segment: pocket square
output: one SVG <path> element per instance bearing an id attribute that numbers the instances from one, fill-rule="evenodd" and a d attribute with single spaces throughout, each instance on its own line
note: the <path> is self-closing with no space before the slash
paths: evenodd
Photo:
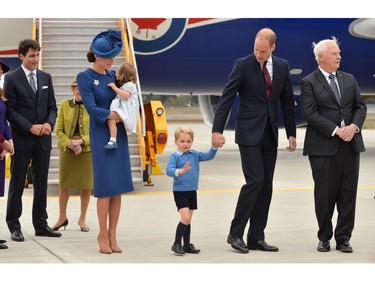
<path id="1" fill-rule="evenodd" d="M 42 89 L 48 89 L 48 86 L 42 86 Z"/>

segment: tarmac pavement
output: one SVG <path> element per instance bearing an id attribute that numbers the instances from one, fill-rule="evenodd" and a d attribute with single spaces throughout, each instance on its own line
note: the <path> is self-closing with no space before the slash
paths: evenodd
<path id="1" fill-rule="evenodd" d="M 287 143 L 284 130 L 280 129 L 279 137 L 280 143 L 274 181 L 274 190 L 266 232 L 266 241 L 281 248 L 279 252 L 251 251 L 247 254 L 241 254 L 232 249 L 226 242 L 239 191 L 244 181 L 237 146 L 234 142 L 234 131 L 225 132 L 227 143 L 217 154 L 214 160 L 201 163 L 200 188 L 198 195 L 198 209 L 193 216 L 191 240 L 202 252 L 196 255 L 175 256 L 171 249 L 179 216 L 175 207 L 172 191 L 172 179 L 164 175 L 152 175 L 153 186 L 146 186 L 142 183 L 136 183 L 134 193 L 124 195 L 118 230 L 118 241 L 124 253 L 107 255 L 100 254 L 97 241 L 98 227 L 96 215 L 96 200 L 93 196 L 88 209 L 87 222 L 90 232 L 81 232 L 77 223 L 80 209 L 79 196 L 71 196 L 68 207 L 69 224 L 60 238 L 36 237 L 31 222 L 32 188 L 26 189 L 23 198 L 23 212 L 21 223 L 26 242 L 12 242 L 5 222 L 6 206 L 6 197 L 0 199 L 0 238 L 8 240 L 8 250 L 0 250 L 0 272 L 12 274 L 13 270 L 29 279 L 40 270 L 53 275 L 56 280 L 65 280 L 61 271 L 76 279 L 86 278 L 131 277 L 140 280 L 163 277 L 163 280 L 189 280 L 205 276 L 217 280 L 231 280 L 247 277 L 251 280 L 258 276 L 264 280 L 270 280 L 284 276 L 290 280 L 307 280 L 319 278 L 325 280 L 330 277 L 342 280 L 358 278 L 359 274 L 374 270 L 375 254 L 375 223 L 374 219 L 375 201 L 374 165 L 375 153 L 375 130 L 363 130 L 367 151 L 361 154 L 361 164 L 357 203 L 356 223 L 351 242 L 354 252 L 350 254 L 335 251 L 335 242 L 331 239 L 331 251 L 327 253 L 317 252 L 317 224 L 314 213 L 312 176 L 307 157 L 301 156 L 305 129 L 300 128 L 297 135 L 298 149 L 293 153 L 286 152 Z M 181 124 L 192 127 L 195 132 L 193 148 L 204 152 L 210 148 L 210 128 L 200 122 L 170 122 L 168 144 L 163 154 L 157 157 L 164 171 L 170 154 L 174 151 L 173 130 Z M 49 226 L 53 226 L 58 216 L 58 199 L 56 187 L 50 187 L 48 201 Z M 366 273 L 361 280 L 367 280 L 370 276 Z"/>

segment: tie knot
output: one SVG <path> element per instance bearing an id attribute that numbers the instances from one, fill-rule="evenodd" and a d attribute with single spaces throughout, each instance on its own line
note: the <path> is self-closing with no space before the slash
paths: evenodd
<path id="1" fill-rule="evenodd" d="M 333 80 L 335 77 L 335 75 L 333 74 L 329 74 L 329 79 Z"/>

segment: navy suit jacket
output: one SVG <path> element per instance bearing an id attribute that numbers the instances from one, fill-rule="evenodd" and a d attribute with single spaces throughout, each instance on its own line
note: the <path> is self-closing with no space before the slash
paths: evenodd
<path id="1" fill-rule="evenodd" d="M 44 151 L 52 149 L 52 142 L 51 135 L 43 135 L 39 137 L 29 133 L 33 124 L 37 124 L 50 123 L 53 130 L 57 115 L 57 108 L 51 75 L 45 72 L 38 70 L 36 75 L 38 88 L 36 94 L 33 92 L 23 69 L 20 67 L 6 74 L 4 81 L 4 88 L 6 99 L 7 112 L 6 116 L 11 125 L 12 134 L 14 143 L 15 151 L 29 151 L 34 147 L 38 137 L 42 148 Z"/>
<path id="2" fill-rule="evenodd" d="M 361 131 L 355 134 L 350 143 L 355 151 L 359 153 L 365 151 L 361 130 L 365 120 L 367 112 L 367 108 L 361 96 L 358 85 L 353 75 L 340 71 L 336 73 L 341 96 L 341 104 L 338 103 L 328 82 L 318 67 L 314 72 L 310 74 L 301 80 L 301 93 L 300 100 L 301 112 L 304 118 L 307 122 L 307 126 L 304 144 L 303 155 L 326 156 L 334 155 L 337 151 L 341 139 L 336 135 L 332 137 L 332 134 L 335 128 L 340 125 L 342 118 L 345 122 L 345 125 L 355 124 Z"/>
<path id="3" fill-rule="evenodd" d="M 239 96 L 239 104 L 236 119 L 235 142 L 240 145 L 246 145 L 253 146 L 259 144 L 264 134 L 268 119 L 270 120 L 276 145 L 278 143 L 278 105 L 280 100 L 282 110 L 287 138 L 291 136 L 296 136 L 295 107 L 295 103 L 289 70 L 289 66 L 287 61 L 272 55 L 273 66 L 272 91 L 269 98 L 266 97 L 266 91 L 264 79 L 260 65 L 253 54 L 236 60 L 220 99 L 218 103 L 213 124 L 212 132 L 223 132 L 225 127 L 226 121 L 237 93 Z"/>

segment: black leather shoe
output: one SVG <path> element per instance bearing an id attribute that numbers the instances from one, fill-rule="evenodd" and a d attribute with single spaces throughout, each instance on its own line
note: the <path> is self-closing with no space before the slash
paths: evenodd
<path id="1" fill-rule="evenodd" d="M 25 240 L 23 235 L 21 231 L 19 230 L 15 230 L 17 231 L 13 231 L 11 234 L 11 239 L 14 241 L 19 242 L 23 242 Z"/>
<path id="2" fill-rule="evenodd" d="M 350 241 L 345 241 L 345 242 L 341 244 L 337 244 L 336 246 L 336 250 L 338 250 L 342 252 L 348 253 L 352 253 L 353 251 L 353 250 L 349 242 Z"/>
<path id="3" fill-rule="evenodd" d="M 326 240 L 323 240 L 319 241 L 319 243 L 317 247 L 317 251 L 322 252 L 329 252 L 330 250 L 330 242 Z"/>
<path id="4" fill-rule="evenodd" d="M 48 226 L 47 226 L 43 229 L 39 229 L 35 231 L 35 235 L 38 236 L 57 237 L 61 237 L 62 235 L 62 234 L 56 231 L 55 231 Z"/>
<path id="5" fill-rule="evenodd" d="M 234 237 L 230 234 L 229 234 L 227 238 L 227 243 L 231 245 L 232 248 L 242 253 L 248 253 L 249 251 L 249 250 L 244 242 L 242 238 Z"/>
<path id="6" fill-rule="evenodd" d="M 270 245 L 264 240 L 260 240 L 252 243 L 248 243 L 248 249 L 253 250 L 259 250 L 264 251 L 275 252 L 279 251 L 278 247 Z"/>
<path id="7" fill-rule="evenodd" d="M 184 244 L 183 249 L 185 253 L 187 253 L 198 254 L 200 251 L 200 249 L 195 248 L 194 244 L 193 244 L 189 243 L 191 244 L 185 245 Z"/>
<path id="8" fill-rule="evenodd" d="M 8 246 L 3 243 L 5 243 L 8 241 L 4 240 L 0 240 L 0 249 L 8 249 Z"/>
<path id="9" fill-rule="evenodd" d="M 171 250 L 177 254 L 178 255 L 183 255 L 185 254 L 185 250 L 184 252 L 182 245 L 177 243 L 174 243 L 172 246 Z"/>

